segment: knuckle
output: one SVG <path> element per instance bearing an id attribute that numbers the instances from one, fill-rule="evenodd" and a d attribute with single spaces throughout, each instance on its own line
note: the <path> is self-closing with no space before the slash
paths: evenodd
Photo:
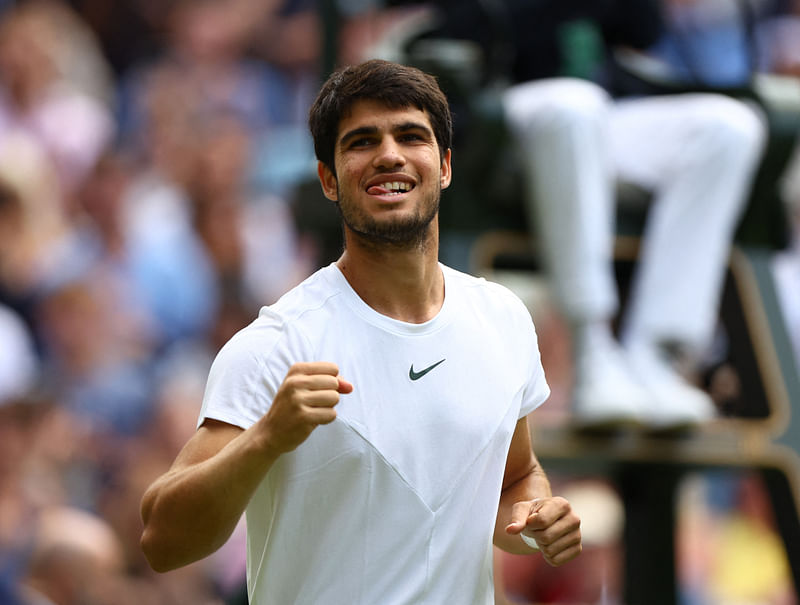
<path id="1" fill-rule="evenodd" d="M 298 374 L 288 374 L 284 380 L 283 385 L 286 388 L 292 391 L 296 390 L 301 387 L 304 381 L 304 375 Z"/>
<path id="2" fill-rule="evenodd" d="M 304 427 L 313 424 L 312 416 L 309 410 L 304 406 L 298 406 L 296 419 L 299 425 Z"/>
<path id="3" fill-rule="evenodd" d="M 332 422 L 337 418 L 337 414 L 336 411 L 331 409 L 328 414 L 324 415 L 321 424 L 328 424 Z"/>
<path id="4" fill-rule="evenodd" d="M 304 373 L 307 366 L 307 364 L 303 362 L 298 362 L 291 365 L 287 373 L 287 377 L 290 376 L 295 376 L 299 374 Z"/>

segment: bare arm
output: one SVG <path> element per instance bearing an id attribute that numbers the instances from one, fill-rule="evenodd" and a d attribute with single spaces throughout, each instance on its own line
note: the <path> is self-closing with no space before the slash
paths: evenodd
<path id="1" fill-rule="evenodd" d="M 338 368 L 332 363 L 318 362 L 293 365 L 281 386 L 269 410 L 256 424 L 246 430 L 218 421 L 207 420 L 186 444 L 169 471 L 156 480 L 145 492 L 140 506 L 144 527 L 141 543 L 142 548 L 151 566 L 158 571 L 166 571 L 191 563 L 212 553 L 227 540 L 257 487 L 279 456 L 301 444 L 318 425 L 332 422 L 336 416 L 334 407 L 339 400 L 339 394 L 352 392 L 352 385 L 338 377 Z"/>
<path id="2" fill-rule="evenodd" d="M 187 443 L 168 472 L 156 480 L 147 490 L 142 498 L 141 511 L 144 527 L 141 541 L 142 549 L 154 570 L 167 571 L 200 559 L 212 553 L 227 540 L 240 517 L 253 490 L 276 458 L 261 454 L 251 435 L 245 436 L 241 428 L 208 419 Z"/>
<path id="3" fill-rule="evenodd" d="M 527 554 L 533 551 L 519 536 L 522 532 L 536 540 L 547 562 L 552 565 L 560 565 L 576 557 L 581 551 L 580 520 L 565 499 L 552 496 L 550 484 L 532 449 L 527 417 L 518 421 L 509 450 L 494 535 L 494 545 L 510 553 Z"/>

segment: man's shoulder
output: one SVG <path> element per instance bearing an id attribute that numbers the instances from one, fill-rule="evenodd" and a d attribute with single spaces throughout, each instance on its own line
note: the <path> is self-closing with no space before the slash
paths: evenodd
<path id="1" fill-rule="evenodd" d="M 517 294 L 508 287 L 504 285 L 481 276 L 476 276 L 442 265 L 447 278 L 447 283 L 452 286 L 455 294 L 459 296 L 473 297 L 484 300 L 488 304 L 511 308 L 521 311 L 527 311 L 525 305 Z"/>
<path id="2" fill-rule="evenodd" d="M 336 268 L 331 264 L 316 271 L 299 284 L 286 292 L 274 303 L 261 309 L 259 317 L 278 319 L 287 322 L 297 321 L 309 313 L 323 308 L 339 295 L 341 291 L 334 274 Z"/>
<path id="3" fill-rule="evenodd" d="M 301 356 L 309 351 L 326 321 L 330 321 L 331 312 L 326 304 L 337 291 L 335 283 L 329 283 L 325 276 L 326 268 L 322 268 L 288 291 L 275 303 L 261 308 L 256 318 L 237 332 L 227 341 L 218 354 L 217 358 L 232 365 L 242 367 L 247 364 L 264 364 L 273 354 L 276 349 L 292 351 L 294 355 Z"/>
<path id="4" fill-rule="evenodd" d="M 301 326 L 315 315 L 314 311 L 324 311 L 326 305 L 338 292 L 335 282 L 325 277 L 330 267 L 325 267 L 315 272 L 299 284 L 289 290 L 274 303 L 261 307 L 255 319 L 236 333 L 229 342 L 240 346 L 247 347 L 258 341 L 273 340 L 280 335 L 302 330 Z"/>

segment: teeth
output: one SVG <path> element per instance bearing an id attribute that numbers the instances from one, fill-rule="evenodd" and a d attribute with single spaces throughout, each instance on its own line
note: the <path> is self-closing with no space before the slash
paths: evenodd
<path id="1" fill-rule="evenodd" d="M 388 190 L 395 192 L 400 191 L 409 191 L 411 188 L 411 184 L 404 182 L 388 182 L 382 184 L 381 187 Z"/>

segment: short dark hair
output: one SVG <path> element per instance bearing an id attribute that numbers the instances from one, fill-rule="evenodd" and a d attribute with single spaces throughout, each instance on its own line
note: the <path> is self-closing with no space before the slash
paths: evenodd
<path id="1" fill-rule="evenodd" d="M 452 117 L 447 99 L 434 77 L 416 68 L 383 60 L 373 59 L 360 64 L 343 67 L 334 72 L 323 85 L 309 112 L 309 126 L 317 159 L 327 166 L 335 173 L 334 154 L 340 121 L 358 100 L 373 100 L 384 104 L 390 108 L 415 107 L 426 112 L 430 120 L 434 134 L 442 155 L 451 147 L 453 132 Z"/>

